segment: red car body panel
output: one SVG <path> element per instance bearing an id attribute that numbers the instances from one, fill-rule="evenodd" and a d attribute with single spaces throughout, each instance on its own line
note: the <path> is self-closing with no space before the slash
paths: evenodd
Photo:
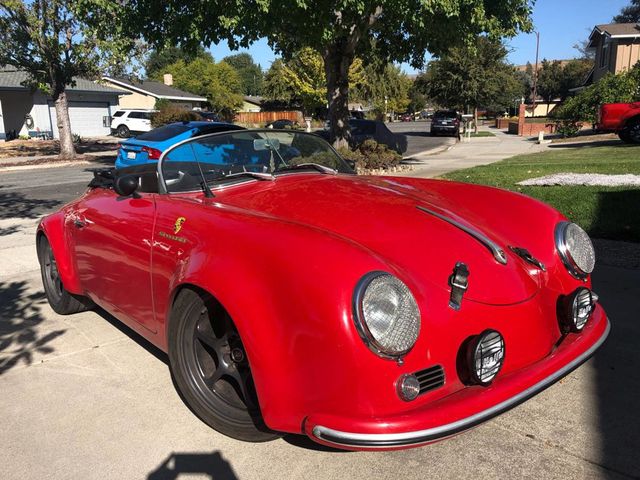
<path id="1" fill-rule="evenodd" d="M 626 127 L 630 119 L 640 118 L 640 102 L 636 102 L 634 103 L 614 103 L 601 105 L 598 116 L 597 129 L 603 131 L 618 132 Z"/>
<path id="2" fill-rule="evenodd" d="M 522 195 L 486 187 L 442 181 L 402 178 L 290 173 L 269 182 L 249 181 L 215 190 L 215 198 L 205 198 L 202 193 L 140 194 L 140 198 L 119 198 L 112 190 L 95 188 L 41 222 L 40 231 L 50 239 L 64 286 L 73 293 L 86 295 L 163 350 L 167 350 L 167 328 L 173 299 L 183 285 L 193 285 L 210 293 L 226 308 L 238 329 L 249 360 L 264 420 L 274 430 L 306 434 L 323 443 L 312 431 L 318 425 L 357 433 L 405 432 L 459 419 L 501 402 L 587 351 L 607 333 L 608 320 L 599 306 L 582 334 L 561 335 L 557 313 L 558 298 L 591 283 L 573 278 L 561 262 L 554 245 L 554 228 L 565 217 L 550 207 Z M 367 273 L 378 269 L 398 276 L 412 290 L 420 310 L 423 325 L 417 342 L 401 363 L 380 358 L 369 350 L 354 327 L 352 303 L 355 285 Z M 489 328 L 499 331 L 505 339 L 506 353 L 503 368 L 490 387 L 465 386 L 457 375 L 458 354 L 465 340 Z M 398 397 L 395 385 L 399 376 L 437 365 L 444 367 L 446 384 L 407 403 Z M 487 248 L 459 229 L 415 207 L 419 206 L 446 214 L 479 229 L 506 249 L 507 265 L 497 263 Z M 456 262 L 465 262 L 470 269 L 469 286 L 459 312 L 450 308 L 448 279 Z M 547 267 L 544 272 L 511 252 L 507 246 L 525 247 Z"/>

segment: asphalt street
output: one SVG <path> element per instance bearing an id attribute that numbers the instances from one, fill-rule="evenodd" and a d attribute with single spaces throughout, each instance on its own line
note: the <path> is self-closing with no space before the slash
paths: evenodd
<path id="1" fill-rule="evenodd" d="M 599 264 L 594 276 L 594 286 L 613 321 L 612 335 L 596 357 L 554 386 L 515 409 L 471 431 L 433 445 L 405 451 L 354 453 L 325 449 L 297 435 L 289 435 L 267 444 L 249 444 L 229 439 L 208 428 L 189 411 L 175 391 L 167 368 L 166 356 L 102 310 L 67 316 L 55 315 L 44 299 L 34 244 L 37 219 L 82 193 L 91 177 L 86 165 L 0 172 L 0 446 L 0 479 L 176 479 L 180 478 L 227 479 L 344 479 L 437 478 L 625 479 L 640 478 L 640 416 L 636 411 L 640 400 L 640 358 L 637 347 L 640 336 L 637 308 L 640 295 L 640 271 Z"/>

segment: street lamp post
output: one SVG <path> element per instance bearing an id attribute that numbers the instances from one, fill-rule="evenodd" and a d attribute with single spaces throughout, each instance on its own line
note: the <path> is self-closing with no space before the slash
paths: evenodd
<path id="1" fill-rule="evenodd" d="M 540 35 L 539 31 L 536 31 L 536 57 L 534 74 L 533 95 L 532 103 L 533 105 L 532 113 L 532 117 L 535 117 L 535 113 L 537 97 L 537 88 L 538 74 L 539 52 Z"/>

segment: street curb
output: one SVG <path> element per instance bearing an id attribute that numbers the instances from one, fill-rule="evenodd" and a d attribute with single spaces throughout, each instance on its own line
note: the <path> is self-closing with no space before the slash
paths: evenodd
<path id="1" fill-rule="evenodd" d="M 89 165 L 93 163 L 93 162 L 86 160 L 65 160 L 63 161 L 48 162 L 38 163 L 17 163 L 11 164 L 4 166 L 0 166 L 0 173 L 5 172 L 18 171 L 22 170 L 37 169 L 43 169 L 63 167 L 75 165 Z"/>
<path id="2" fill-rule="evenodd" d="M 416 158 L 418 157 L 431 156 L 451 150 L 458 142 L 455 143 L 432 148 L 424 151 L 417 152 L 409 157 L 403 158 L 401 163 L 410 164 L 419 164 L 424 163 Z"/>

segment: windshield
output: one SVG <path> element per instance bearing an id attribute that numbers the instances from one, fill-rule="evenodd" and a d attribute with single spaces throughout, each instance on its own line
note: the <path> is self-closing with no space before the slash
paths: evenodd
<path id="1" fill-rule="evenodd" d="M 167 151 L 160 162 L 159 169 L 166 192 L 181 192 L 201 189 L 203 181 L 212 186 L 224 183 L 244 181 L 259 178 L 267 178 L 294 171 L 300 171 L 320 173 L 353 173 L 353 171 L 339 155 L 322 139 L 316 135 L 300 132 L 264 130 L 240 131 L 194 138 Z"/>

